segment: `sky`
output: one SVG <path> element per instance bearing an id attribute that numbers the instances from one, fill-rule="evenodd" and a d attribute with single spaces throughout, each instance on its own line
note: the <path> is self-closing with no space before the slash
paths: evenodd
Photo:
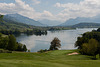
<path id="1" fill-rule="evenodd" d="M 42 19 L 54 20 L 62 22 L 64 22 L 70 19 L 80 17 L 92 17 L 97 15 L 100 14 L 100 0 L 0 0 L 0 14 L 12 14 L 17 13 L 27 17 L 31 18 L 35 20 L 44 20 Z"/>

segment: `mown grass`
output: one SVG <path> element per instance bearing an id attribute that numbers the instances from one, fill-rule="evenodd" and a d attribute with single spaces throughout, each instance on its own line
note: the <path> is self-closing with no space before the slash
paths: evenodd
<path id="1" fill-rule="evenodd" d="M 21 52 L 17 53 L 19 52 L 15 53 L 0 53 L 0 67 L 100 67 L 100 62 L 99 58 L 98 60 L 94 60 L 90 59 L 94 57 L 91 56 L 79 55 L 70 55 L 72 56 L 66 55 L 73 52 L 76 52 L 76 50 L 59 50 L 57 51 L 51 51 L 44 53 L 19 53 Z"/>

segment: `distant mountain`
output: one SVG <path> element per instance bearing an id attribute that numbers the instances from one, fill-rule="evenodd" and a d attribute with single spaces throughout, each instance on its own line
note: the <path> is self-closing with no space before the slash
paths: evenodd
<path id="1" fill-rule="evenodd" d="M 0 30 L 12 30 L 19 29 L 20 31 L 33 28 L 34 26 L 29 25 L 22 23 L 16 22 L 14 18 L 12 17 L 5 17 L 4 15 L 4 19 L 1 21 L 0 22 Z M 8 18 L 13 18 L 11 20 Z M 14 20 L 14 21 L 13 22 L 13 20 Z"/>
<path id="2" fill-rule="evenodd" d="M 86 18 L 82 17 L 78 17 L 75 19 L 71 19 L 67 20 L 65 23 L 58 25 L 61 26 L 69 26 L 80 23 L 100 23 L 100 15 L 97 15 L 97 16 Z"/>
<path id="3" fill-rule="evenodd" d="M 26 24 L 36 26 L 45 26 L 45 25 L 39 22 L 29 18 L 21 15 L 19 14 L 8 14 L 4 16 L 4 19 L 7 18 L 10 20 L 16 21 L 17 22 Z M 11 17 L 12 17 L 12 18 L 11 19 Z"/>
<path id="4" fill-rule="evenodd" d="M 100 23 L 80 23 L 76 24 L 70 27 L 75 28 L 96 28 L 100 27 Z"/>
<path id="5" fill-rule="evenodd" d="M 58 21 L 53 20 L 55 21 L 51 20 L 43 19 L 45 20 L 39 20 L 39 23 L 40 21 L 43 25 L 44 24 L 48 26 L 56 26 L 62 23 Z"/>

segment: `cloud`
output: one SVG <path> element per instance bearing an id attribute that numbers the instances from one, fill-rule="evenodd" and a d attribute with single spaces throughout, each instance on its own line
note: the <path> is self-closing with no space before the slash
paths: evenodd
<path id="1" fill-rule="evenodd" d="M 38 12 L 32 7 L 28 4 L 24 3 L 26 2 L 22 0 L 15 0 L 15 3 L 0 3 L 0 13 L 3 14 L 7 14 L 18 13 L 24 16 L 37 20 L 47 19 L 50 20 L 55 20 L 63 22 L 71 18 L 84 17 L 92 17 L 97 15 L 100 14 L 100 0 L 87 0 L 81 1 L 78 3 L 64 3 L 66 4 L 58 3 L 57 3 L 53 6 L 56 6 L 53 8 L 58 9 L 58 7 L 61 11 L 57 14 L 51 13 L 50 11 L 46 10 L 46 9 L 40 12 Z M 33 4 L 38 4 L 41 2 L 37 0 L 31 0 L 35 3 Z"/>
<path id="2" fill-rule="evenodd" d="M 21 12 L 25 11 L 29 12 L 27 11 L 33 11 L 34 13 L 34 9 L 32 8 L 27 4 L 24 4 L 26 3 L 21 1 L 21 0 L 15 0 L 16 3 L 15 4 L 13 3 L 8 3 L 10 4 L 4 3 L 0 3 L 0 13 L 3 14 L 18 13 L 22 13 Z"/>
<path id="3" fill-rule="evenodd" d="M 40 18 L 37 18 L 41 20 L 44 19 L 52 19 L 53 15 L 51 12 L 44 10 L 43 13 L 40 14 Z"/>
<path id="4" fill-rule="evenodd" d="M 66 17 L 67 18 L 63 20 L 67 20 L 71 18 L 82 17 L 92 17 L 97 15 L 100 14 L 100 0 L 83 0 L 85 1 L 81 1 L 81 2 L 77 4 L 71 3 L 62 4 L 60 3 L 56 3 L 54 6 L 58 8 L 63 8 L 65 9 L 61 11 L 58 15 L 59 16 L 62 18 Z"/>
<path id="5" fill-rule="evenodd" d="M 37 0 L 31 0 L 35 3 L 33 4 L 40 4 L 41 2 Z"/>
<path id="6" fill-rule="evenodd" d="M 43 10 L 45 11 L 41 14 L 46 17 L 53 16 L 52 13 L 49 12 L 49 11 Z"/>
<path id="7" fill-rule="evenodd" d="M 18 13 L 24 16 L 37 20 L 42 19 L 46 19 L 44 18 L 49 19 L 51 19 L 53 15 L 52 13 L 46 10 L 44 10 L 44 11 L 40 13 L 41 12 L 37 12 L 34 10 L 35 9 L 31 7 L 23 1 L 21 0 L 15 0 L 15 3 L 0 3 L 0 14 L 11 14 Z M 32 0 L 36 2 L 37 0 Z M 38 3 L 39 2 L 37 2 L 37 3 Z"/>

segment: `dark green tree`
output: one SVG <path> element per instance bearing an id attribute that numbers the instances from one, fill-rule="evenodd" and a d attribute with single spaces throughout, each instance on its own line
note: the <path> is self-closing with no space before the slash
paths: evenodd
<path id="1" fill-rule="evenodd" d="M 97 31 L 100 32 L 100 28 L 98 28 Z"/>
<path id="2" fill-rule="evenodd" d="M 84 43 L 88 43 L 88 41 L 89 39 L 85 37 L 78 37 L 76 43 L 75 42 L 75 47 L 79 47 L 77 48 L 80 49 L 82 48 L 82 44 Z"/>
<path id="3" fill-rule="evenodd" d="M 59 50 L 57 49 L 61 47 L 60 41 L 61 42 L 56 36 L 52 41 L 50 46 L 50 50 Z"/>
<path id="4" fill-rule="evenodd" d="M 0 39 L 2 35 L 0 32 Z"/>
<path id="5" fill-rule="evenodd" d="M 98 46 L 98 51 L 99 57 L 100 59 L 100 42 Z"/>
<path id="6" fill-rule="evenodd" d="M 0 39 L 0 48 L 5 49 L 7 49 L 9 38 L 7 37 L 3 37 L 1 38 Z"/>
<path id="7" fill-rule="evenodd" d="M 13 51 L 17 49 L 16 41 L 16 37 L 15 39 L 14 35 L 9 35 L 9 40 L 8 44 L 7 49 Z"/>
<path id="8" fill-rule="evenodd" d="M 23 45 L 23 51 L 25 51 L 26 53 L 27 49 L 26 45 Z"/>
<path id="9" fill-rule="evenodd" d="M 75 42 L 75 47 L 78 47 L 79 50 L 82 50 L 82 54 L 90 55 L 87 53 L 83 51 L 88 51 L 86 50 L 86 46 L 88 49 L 89 40 L 91 39 L 95 39 L 99 44 L 96 49 L 97 50 L 95 54 L 99 54 L 99 58 L 100 56 L 100 28 L 97 29 L 97 30 L 89 32 L 84 33 L 82 36 L 83 37 L 78 37 L 76 43 Z M 92 45 L 91 44 L 91 46 L 92 46 Z M 84 48 L 84 46 L 85 46 L 85 47 Z"/>
<path id="10" fill-rule="evenodd" d="M 96 58 L 97 53 L 98 55 L 98 45 L 99 45 L 98 41 L 94 39 L 90 39 L 88 43 L 84 43 L 82 46 L 81 53 L 93 56 L 95 56 L 95 60 Z"/>
<path id="11" fill-rule="evenodd" d="M 23 44 L 17 42 L 17 47 L 16 51 L 23 51 Z"/>
<path id="12" fill-rule="evenodd" d="M 98 41 L 100 45 L 100 32 L 95 32 L 91 31 L 93 32 L 87 32 L 82 35 L 82 37 L 78 37 L 76 43 L 75 42 L 75 47 L 79 47 L 77 48 L 80 49 L 82 48 L 82 44 L 87 43 L 88 43 L 89 40 L 93 38 L 94 39 Z"/>
<path id="13" fill-rule="evenodd" d="M 4 21 L 3 20 L 4 15 L 0 15 L 0 21 Z"/>
<path id="14" fill-rule="evenodd" d="M 0 48 L 3 49 L 7 49 L 7 47 L 9 39 L 6 35 L 4 38 L 0 32 Z"/>

